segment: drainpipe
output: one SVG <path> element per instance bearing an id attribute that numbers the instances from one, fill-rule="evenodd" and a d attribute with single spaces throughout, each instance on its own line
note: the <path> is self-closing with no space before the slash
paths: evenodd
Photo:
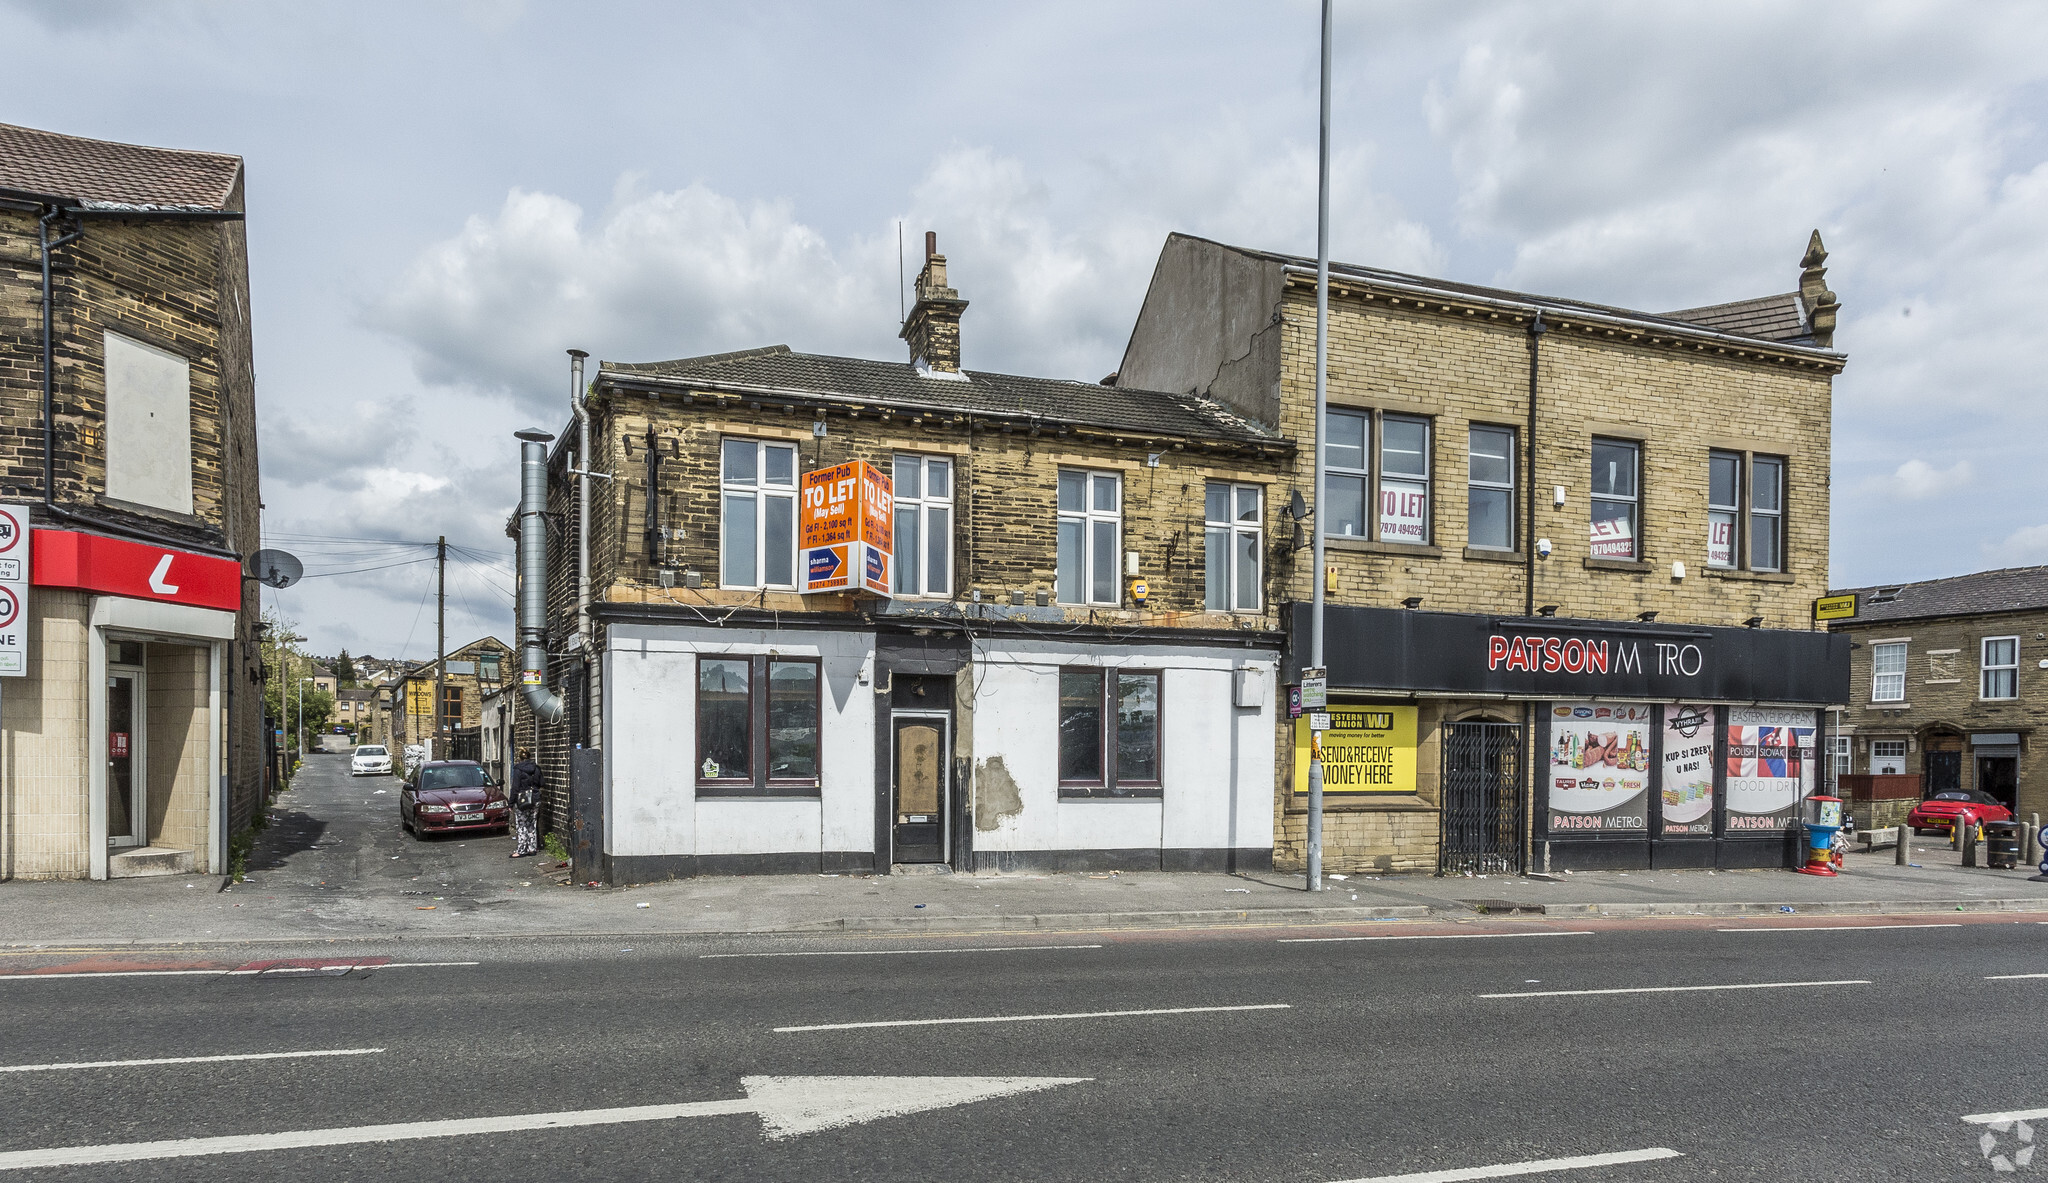
<path id="1" fill-rule="evenodd" d="M 521 691 L 536 721 L 555 722 L 563 716 L 562 696 L 547 687 L 546 616 L 547 564 L 547 444 L 554 436 L 536 427 L 514 433 L 521 442 L 521 496 L 518 509 L 517 563 L 519 571 L 518 630 L 521 653 Z"/>
<path id="2" fill-rule="evenodd" d="M 571 465 L 577 472 L 578 572 L 575 617 L 582 658 L 586 673 L 581 705 L 585 733 L 593 747 L 601 746 L 602 740 L 591 705 L 593 699 L 601 697 L 601 688 L 598 684 L 600 664 L 592 658 L 592 630 L 588 615 L 590 599 L 590 470 L 592 462 L 590 435 L 590 422 L 584 376 L 585 351 L 570 348 L 571 370 L 571 407 L 577 422 L 579 465 Z"/>
<path id="3" fill-rule="evenodd" d="M 1536 471 L 1536 442 L 1538 423 L 1538 371 L 1541 337 L 1547 331 L 1539 309 L 1528 327 L 1529 344 L 1528 399 L 1525 448 L 1526 462 L 1525 535 L 1521 543 L 1525 556 L 1525 617 L 1535 616 L 1536 547 L 1535 543 Z"/>

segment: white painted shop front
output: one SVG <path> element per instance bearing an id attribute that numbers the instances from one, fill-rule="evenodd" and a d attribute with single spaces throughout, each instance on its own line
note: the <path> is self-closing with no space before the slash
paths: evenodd
<path id="1" fill-rule="evenodd" d="M 609 628 L 602 825 L 605 872 L 616 883 L 707 873 L 886 871 L 897 864 L 942 863 L 960 870 L 1103 869 L 1222 870 L 1271 865 L 1275 651 L 1240 645 L 1168 643 L 1113 646 L 1022 637 L 968 637 L 962 629 L 763 629 L 619 622 Z"/>

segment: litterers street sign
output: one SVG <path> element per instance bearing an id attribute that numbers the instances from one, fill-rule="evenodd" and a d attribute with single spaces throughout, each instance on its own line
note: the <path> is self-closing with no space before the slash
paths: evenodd
<path id="1" fill-rule="evenodd" d="M 1302 680 L 1300 685 L 1301 707 L 1305 711 L 1321 711 L 1328 707 L 1328 682 L 1326 668 L 1305 668 L 1302 673 Z"/>

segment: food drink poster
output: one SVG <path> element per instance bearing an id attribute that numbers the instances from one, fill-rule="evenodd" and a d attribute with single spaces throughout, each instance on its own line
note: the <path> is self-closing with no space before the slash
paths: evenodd
<path id="1" fill-rule="evenodd" d="M 1749 707 L 1729 707 L 1726 734 L 1726 833 L 1781 831 L 1795 819 L 1802 799 L 1813 791 L 1816 716 L 1813 711 Z"/>
<path id="2" fill-rule="evenodd" d="M 1659 788 L 1661 796 L 1661 833 L 1668 836 L 1709 836 L 1713 835 L 1715 719 L 1713 706 L 1682 703 L 1660 707 L 1662 725 Z"/>
<path id="3" fill-rule="evenodd" d="M 1652 706 L 1627 704 L 1553 703 L 1546 768 L 1550 832 L 1644 832 L 1648 831 Z"/>

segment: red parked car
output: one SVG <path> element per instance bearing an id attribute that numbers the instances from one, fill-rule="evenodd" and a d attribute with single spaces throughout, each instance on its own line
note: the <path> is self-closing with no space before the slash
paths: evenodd
<path id="1" fill-rule="evenodd" d="M 1994 798 L 1980 791 L 1950 791 L 1940 793 L 1917 804 L 1908 814 L 1907 823 L 1915 833 L 1932 830 L 1950 834 L 1959 816 L 1968 826 L 1983 822 L 2011 820 L 2013 815 L 2009 809 Z"/>
<path id="2" fill-rule="evenodd" d="M 475 761 L 427 761 L 405 780 L 399 795 L 400 824 L 422 839 L 433 833 L 482 830 L 508 831 L 512 820 L 510 804 L 503 787 L 494 783 L 487 769 Z"/>

